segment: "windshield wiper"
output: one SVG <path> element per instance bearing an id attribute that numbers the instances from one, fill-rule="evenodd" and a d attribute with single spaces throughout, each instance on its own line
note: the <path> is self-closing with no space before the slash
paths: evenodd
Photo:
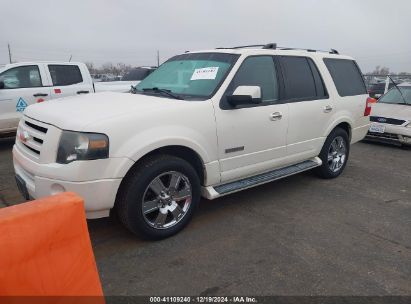
<path id="1" fill-rule="evenodd" d="M 403 94 L 401 90 L 398 86 L 393 80 L 391 77 L 392 76 L 387 75 L 387 76 L 392 82 L 395 87 L 399 92 L 404 102 L 404 104 L 409 105 L 409 104 L 406 100 L 406 99 Z"/>
<path id="2" fill-rule="evenodd" d="M 173 99 L 183 100 L 183 98 L 182 97 L 171 92 L 171 90 L 164 89 L 156 87 L 152 87 L 154 88 L 144 88 L 142 89 L 144 92 L 149 91 L 155 92 L 162 93 L 169 96 L 175 98 Z"/>
<path id="3" fill-rule="evenodd" d="M 130 91 L 129 92 L 133 94 L 136 94 L 137 92 L 136 86 L 131 85 Z"/>

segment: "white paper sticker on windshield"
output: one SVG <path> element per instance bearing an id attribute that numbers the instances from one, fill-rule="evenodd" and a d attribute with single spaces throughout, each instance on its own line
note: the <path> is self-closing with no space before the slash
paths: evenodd
<path id="1" fill-rule="evenodd" d="M 219 67 L 207 67 L 205 68 L 195 69 L 192 75 L 190 80 L 196 80 L 211 79 L 215 79 L 218 71 Z"/>

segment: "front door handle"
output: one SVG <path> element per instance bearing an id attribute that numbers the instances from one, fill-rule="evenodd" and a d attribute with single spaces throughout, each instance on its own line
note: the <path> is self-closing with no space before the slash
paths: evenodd
<path id="1" fill-rule="evenodd" d="M 46 93 L 36 93 L 32 95 L 35 97 L 45 97 L 49 95 Z"/>
<path id="2" fill-rule="evenodd" d="M 87 94 L 90 92 L 88 91 L 78 91 L 75 93 L 80 94 Z"/>
<path id="3" fill-rule="evenodd" d="M 275 112 L 271 114 L 270 115 L 270 120 L 273 121 L 279 120 L 282 119 L 282 114 L 279 112 Z"/>
<path id="4" fill-rule="evenodd" d="M 324 113 L 328 113 L 332 111 L 333 110 L 332 106 L 328 105 L 324 107 Z"/>

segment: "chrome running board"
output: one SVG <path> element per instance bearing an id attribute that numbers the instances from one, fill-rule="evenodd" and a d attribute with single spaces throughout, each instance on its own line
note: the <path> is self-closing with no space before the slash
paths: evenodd
<path id="1" fill-rule="evenodd" d="M 219 185 L 214 187 L 210 186 L 206 187 L 203 187 L 202 192 L 203 196 L 209 199 L 213 199 L 218 197 L 232 193 L 249 188 L 260 185 L 286 177 L 292 175 L 315 168 L 322 164 L 321 160 L 317 157 L 313 158 L 315 159 L 308 160 L 289 166 L 277 169 L 271 171 L 235 181 Z"/>

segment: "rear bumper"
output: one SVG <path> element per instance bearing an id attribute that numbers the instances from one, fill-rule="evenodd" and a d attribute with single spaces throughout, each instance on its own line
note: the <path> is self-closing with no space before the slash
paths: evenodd
<path id="1" fill-rule="evenodd" d="M 353 144 L 363 139 L 366 135 L 368 131 L 370 124 L 368 124 L 352 129 L 351 140 L 351 144 Z"/>

